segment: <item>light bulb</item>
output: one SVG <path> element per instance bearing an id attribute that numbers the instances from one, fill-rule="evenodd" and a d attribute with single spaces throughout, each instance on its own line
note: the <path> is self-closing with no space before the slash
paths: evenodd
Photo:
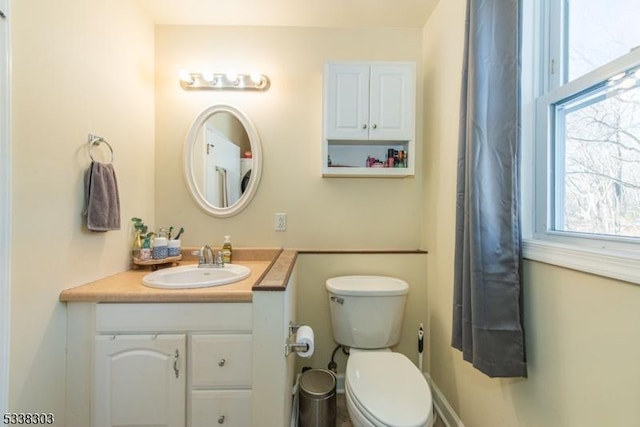
<path id="1" fill-rule="evenodd" d="M 215 82 L 214 81 L 214 76 L 212 72 L 207 70 L 203 71 L 201 73 L 202 78 L 209 83 Z"/>
<path id="2" fill-rule="evenodd" d="M 185 69 L 183 69 L 179 71 L 179 79 L 185 83 L 190 85 L 194 83 L 194 80 L 190 73 Z"/>
<path id="3" fill-rule="evenodd" d="M 237 73 L 235 71 L 231 70 L 226 73 L 226 77 L 230 82 L 237 83 L 238 77 Z"/>
<path id="4" fill-rule="evenodd" d="M 256 72 L 252 72 L 250 75 L 250 77 L 251 81 L 255 83 L 257 85 L 261 83 L 262 81 L 262 76 L 260 73 Z"/>

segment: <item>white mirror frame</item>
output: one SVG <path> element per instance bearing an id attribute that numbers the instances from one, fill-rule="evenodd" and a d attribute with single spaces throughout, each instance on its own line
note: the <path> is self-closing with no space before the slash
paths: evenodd
<path id="1" fill-rule="evenodd" d="M 262 162 L 262 152 L 261 143 L 256 128 L 247 116 L 237 108 L 230 105 L 216 104 L 205 109 L 198 115 L 192 124 L 185 142 L 183 156 L 183 171 L 185 180 L 191 195 L 196 202 L 205 212 L 215 217 L 222 218 L 234 216 L 246 208 L 255 195 L 261 178 Z M 193 165 L 193 154 L 196 147 L 198 133 L 207 120 L 215 113 L 226 112 L 232 114 L 241 122 L 247 133 L 251 147 L 253 160 L 251 174 L 251 178 L 245 191 L 237 202 L 230 206 L 222 208 L 212 205 L 205 197 L 196 184 Z"/>

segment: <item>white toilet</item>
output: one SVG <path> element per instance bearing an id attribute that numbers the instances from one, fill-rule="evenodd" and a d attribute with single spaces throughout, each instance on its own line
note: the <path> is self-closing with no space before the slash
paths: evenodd
<path id="1" fill-rule="evenodd" d="M 395 278 L 375 276 L 342 276 L 328 279 L 326 285 L 330 298 L 330 309 L 334 341 L 350 348 L 345 377 L 345 392 L 348 411 L 354 427 L 429 427 L 433 425 L 433 409 L 431 391 L 423 375 L 415 365 L 403 354 L 391 352 L 389 348 L 399 342 L 405 301 L 409 286 L 405 281 Z"/>

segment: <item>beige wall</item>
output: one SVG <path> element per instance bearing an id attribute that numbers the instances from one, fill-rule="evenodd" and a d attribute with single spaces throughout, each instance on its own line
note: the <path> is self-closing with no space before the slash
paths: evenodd
<path id="1" fill-rule="evenodd" d="M 640 342 L 637 338 L 637 326 L 640 321 L 640 287 L 530 261 L 524 263 L 525 319 L 527 351 L 529 362 L 529 379 L 489 379 L 463 361 L 460 353 L 450 347 L 455 199 L 455 175 L 458 129 L 457 125 L 465 0 L 440 2 L 424 30 L 425 98 L 425 153 L 424 158 L 425 208 L 424 245 L 429 251 L 427 271 L 429 314 L 430 375 L 442 390 L 467 427 L 553 426 L 558 427 L 614 425 L 619 426 L 640 426 L 640 363 Z"/>
<path id="2" fill-rule="evenodd" d="M 327 368 L 332 352 L 336 346 L 332 336 L 328 294 L 325 288 L 326 280 L 332 277 L 355 274 L 392 276 L 406 280 L 410 287 L 406 302 L 401 339 L 394 350 L 405 354 L 416 364 L 418 360 L 417 337 L 419 323 L 427 324 L 427 284 L 424 272 L 428 255 L 423 253 L 410 254 L 301 254 L 297 260 L 298 282 L 297 313 L 298 323 L 313 327 L 316 347 L 313 357 L 307 359 L 297 358 L 298 372 L 304 365 L 316 368 Z M 345 356 L 339 351 L 336 358 L 339 373 L 344 373 L 346 365 Z M 426 351 L 423 355 L 426 367 Z"/>
<path id="3" fill-rule="evenodd" d="M 401 179 L 330 179 L 321 177 L 322 99 L 323 63 L 330 60 L 371 60 L 416 61 L 419 76 L 421 72 L 421 30 L 345 30 L 329 29 L 160 26 L 156 28 L 156 149 L 157 167 L 156 218 L 159 225 L 185 226 L 184 242 L 189 245 L 220 244 L 224 234 L 231 234 L 234 246 L 280 246 L 288 248 L 339 249 L 418 249 L 421 243 L 422 167 L 418 163 L 416 177 Z M 201 110 L 215 103 L 231 104 L 246 112 L 257 128 L 264 151 L 263 175 L 258 194 L 246 210 L 231 219 L 217 219 L 202 213 L 187 193 L 180 162 L 184 140 L 192 121 Z M 310 359 L 297 359 L 298 366 L 326 367 L 335 344 L 332 339 L 325 282 L 328 277 L 344 274 L 382 274 L 405 278 L 411 285 L 402 340 L 397 349 L 417 360 L 416 337 L 418 324 L 426 321 L 425 254 L 409 255 L 301 255 L 298 259 L 298 321 L 313 327 L 316 337 L 316 354 Z M 271 77 L 271 88 L 266 93 L 198 92 L 181 90 L 177 80 L 178 70 L 185 68 L 196 70 L 208 67 L 219 72 L 231 67 L 240 72 L 257 69 Z M 273 230 L 275 212 L 287 212 L 288 230 L 284 233 Z M 417 95 L 417 135 L 422 135 L 422 97 Z M 339 370 L 344 371 L 344 359 L 338 356 Z M 418 77 L 419 95 L 423 83 Z M 416 145 L 422 154 L 419 138 Z"/>
<path id="4" fill-rule="evenodd" d="M 153 122 L 154 100 L 153 25 L 127 0 L 118 0 L 109 2 L 64 0 L 53 2 L 21 0 L 11 3 L 12 47 L 12 167 L 13 219 L 9 409 L 18 412 L 53 412 L 56 417 L 56 425 L 64 425 L 65 345 L 65 308 L 58 300 L 59 291 L 128 268 L 129 218 L 135 215 L 152 218 L 154 206 L 154 133 Z M 89 233 L 83 228 L 80 214 L 83 208 L 83 172 L 89 165 L 87 138 L 90 132 L 106 137 L 115 151 L 115 167 L 119 182 L 123 230 L 104 233 Z M 96 158 L 102 149 L 96 148 Z"/>
<path id="5" fill-rule="evenodd" d="M 290 248 L 401 248 L 417 249 L 420 245 L 422 185 L 422 168 L 418 165 L 416 178 L 394 179 L 367 179 L 321 178 L 322 99 L 322 75 L 324 62 L 330 60 L 371 60 L 416 61 L 418 76 L 421 72 L 421 30 L 352 30 L 261 27 L 205 27 L 158 26 L 156 32 L 156 225 L 185 227 L 184 242 L 193 246 L 205 243 L 221 244 L 224 234 L 231 234 L 234 246 L 278 246 Z M 181 160 L 184 139 L 195 116 L 208 106 L 219 103 L 231 104 L 245 112 L 255 124 L 262 141 L 264 156 L 262 181 L 257 195 L 247 209 L 233 218 L 216 219 L 201 211 L 189 195 L 182 176 Z M 219 72 L 232 68 L 239 72 L 261 71 L 271 78 L 271 87 L 267 92 L 185 91 L 178 85 L 178 71 L 182 68 L 197 70 L 207 67 Z M 277 211 L 287 213 L 288 231 L 274 232 L 274 215 Z M 418 95 L 417 136 L 422 134 L 422 98 Z M 421 153 L 421 140 L 416 143 Z"/>
<path id="6" fill-rule="evenodd" d="M 12 2 L 13 277 L 12 281 L 10 411 L 53 411 L 64 426 L 64 307 L 56 301 L 60 290 L 127 268 L 128 218 L 138 215 L 151 225 L 185 226 L 185 244 L 219 243 L 224 234 L 231 234 L 235 246 L 279 246 L 291 248 L 425 248 L 429 255 L 302 255 L 299 260 L 298 320 L 313 325 L 318 337 L 318 353 L 308 364 L 326 367 L 332 347 L 324 281 L 332 275 L 370 272 L 405 277 L 412 285 L 400 350 L 415 359 L 415 329 L 420 321 L 427 325 L 428 371 L 468 426 L 526 426 L 639 425 L 640 346 L 634 338 L 640 318 L 640 287 L 532 262 L 525 263 L 526 324 L 530 374 L 527 380 L 490 380 L 469 366 L 450 345 L 456 149 L 464 0 L 441 2 L 424 30 L 345 30 L 256 27 L 159 27 L 155 29 L 127 0 L 105 2 L 65 0 L 52 3 L 23 0 Z M 402 179 L 325 179 L 321 178 L 322 64 L 328 60 L 397 60 L 418 62 L 418 150 L 417 177 Z M 180 169 L 183 140 L 196 114 L 213 103 L 229 103 L 247 112 L 259 130 L 265 154 L 263 179 L 259 193 L 248 209 L 232 219 L 215 219 L 200 211 L 187 193 Z M 122 202 L 123 231 L 92 234 L 81 229 L 82 175 L 89 162 L 85 141 L 89 131 L 106 137 L 114 147 Z M 177 69 L 206 67 L 250 71 L 257 68 L 270 76 L 273 85 L 267 93 L 185 92 L 177 85 Z M 288 212 L 288 232 L 273 232 L 274 212 Z"/>
<path id="7" fill-rule="evenodd" d="M 416 61 L 421 73 L 421 30 L 344 30 L 281 28 L 154 27 L 127 1 L 103 3 L 67 0 L 52 5 L 33 1 L 13 2 L 12 140 L 13 144 L 13 274 L 12 283 L 10 411 L 51 411 L 64 426 L 65 309 L 57 300 L 60 291 L 128 268 L 129 218 L 138 216 L 151 226 L 168 225 L 185 226 L 184 244 L 218 243 L 224 234 L 231 234 L 235 246 L 277 246 L 299 248 L 416 248 L 420 247 L 421 167 L 417 168 L 417 179 L 321 179 L 322 65 L 327 60 L 383 60 Z M 219 220 L 202 213 L 187 195 L 181 172 L 182 143 L 195 114 L 214 103 L 230 103 L 245 111 L 257 125 L 265 154 L 263 178 L 259 194 L 246 211 L 231 219 Z M 80 214 L 83 207 L 83 172 L 89 164 L 86 142 L 88 132 L 104 136 L 114 148 L 120 190 L 123 230 L 94 235 L 83 229 Z M 257 68 L 271 76 L 272 87 L 267 93 L 186 92 L 178 87 L 177 69 L 202 66 L 250 71 Z M 399 276 L 417 278 L 415 260 L 426 255 L 412 256 L 373 270 L 393 275 L 397 266 L 408 269 Z M 423 321 L 425 280 L 418 278 L 413 293 L 416 307 L 406 318 Z M 273 232 L 274 212 L 288 212 L 288 232 Z M 313 265 L 320 271 L 308 292 L 312 294 L 323 291 L 324 268 Z M 326 340 L 328 320 L 326 316 L 319 326 L 319 336 Z M 421 97 L 418 97 L 417 127 L 421 135 Z M 36 257 L 34 247 L 47 254 Z"/>
<path id="8" fill-rule="evenodd" d="M 421 75 L 421 30 L 345 30 L 329 29 L 160 26 L 156 28 L 156 171 L 156 224 L 185 227 L 184 243 L 189 245 L 220 244 L 224 234 L 231 234 L 234 246 L 279 246 L 288 248 L 339 249 L 418 249 L 421 243 L 422 168 L 418 162 L 416 177 L 400 179 L 330 179 L 321 177 L 322 99 L 323 63 L 330 60 L 370 60 L 415 61 Z M 264 151 L 263 175 L 258 194 L 246 210 L 231 219 L 217 219 L 202 213 L 187 193 L 180 162 L 184 140 L 192 121 L 201 110 L 215 103 L 228 103 L 246 112 L 257 128 Z M 327 367 L 334 345 L 331 333 L 327 294 L 323 286 L 327 278 L 342 274 L 382 274 L 405 278 L 411 285 L 402 340 L 397 349 L 416 359 L 416 337 L 418 324 L 426 321 L 425 254 L 412 255 L 301 255 L 298 259 L 298 321 L 313 327 L 316 337 L 316 353 L 312 359 L 297 359 L 298 366 Z M 181 90 L 177 80 L 180 68 L 225 70 L 229 67 L 246 72 L 257 69 L 271 77 L 271 88 L 266 93 L 198 92 Z M 285 233 L 273 231 L 275 212 L 287 212 L 288 229 Z M 417 95 L 417 135 L 422 135 L 422 97 Z M 344 372 L 344 360 L 339 358 L 339 371 Z M 421 138 L 416 143 L 421 156 Z M 419 95 L 423 83 L 418 79 Z"/>

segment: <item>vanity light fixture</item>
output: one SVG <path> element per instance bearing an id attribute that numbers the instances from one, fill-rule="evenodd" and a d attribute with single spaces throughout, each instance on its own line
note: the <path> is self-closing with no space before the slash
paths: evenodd
<path id="1" fill-rule="evenodd" d="M 247 90 L 266 91 L 270 86 L 270 80 L 266 75 L 255 72 L 248 74 L 239 74 L 233 71 L 229 71 L 225 73 L 214 73 L 209 71 L 197 72 L 190 72 L 186 70 L 181 70 L 179 74 L 181 88 L 187 90 Z"/>

